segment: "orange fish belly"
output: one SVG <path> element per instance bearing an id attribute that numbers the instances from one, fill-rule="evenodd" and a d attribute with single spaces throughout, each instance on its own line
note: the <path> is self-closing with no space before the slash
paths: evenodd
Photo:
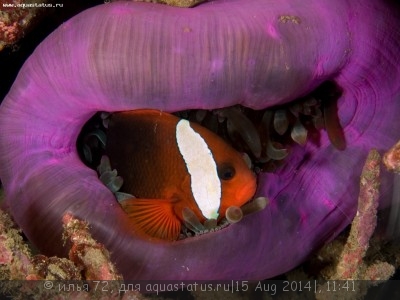
<path id="1" fill-rule="evenodd" d="M 182 120 L 173 115 L 155 110 L 138 110 L 112 114 L 108 128 L 107 137 L 106 155 L 110 158 L 112 168 L 116 169 L 124 181 L 121 191 L 132 195 L 136 198 L 120 201 L 122 207 L 132 222 L 132 229 L 151 237 L 167 240 L 174 240 L 178 239 L 184 219 L 182 212 L 185 208 L 189 208 L 201 222 L 205 221 L 204 211 L 200 210 L 193 193 L 192 177 L 189 173 L 190 169 L 181 152 L 182 148 L 177 141 L 181 140 L 185 143 L 185 138 L 177 139 L 177 124 Z M 191 123 L 188 129 L 198 133 L 210 147 L 211 155 L 217 157 L 219 161 L 227 161 L 236 166 L 245 173 L 244 179 L 248 184 L 240 183 L 240 189 L 231 188 L 223 188 L 223 181 L 219 218 L 223 217 L 226 208 L 231 205 L 241 205 L 248 201 L 255 191 L 255 177 L 247 167 L 239 154 L 216 135 L 197 124 Z M 230 198 L 224 200 L 223 194 Z M 236 200 L 238 194 L 241 199 Z M 186 146 L 190 149 L 190 144 Z"/>

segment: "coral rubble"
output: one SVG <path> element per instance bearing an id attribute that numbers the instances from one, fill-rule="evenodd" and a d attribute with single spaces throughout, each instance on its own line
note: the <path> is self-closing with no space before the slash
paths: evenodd
<path id="1" fill-rule="evenodd" d="M 31 26 L 34 20 L 40 15 L 44 8 L 43 7 L 49 1 L 43 0 L 41 1 L 42 7 L 37 5 L 37 1 L 25 0 L 26 1 L 18 0 L 9 1 L 5 0 L 0 0 L 0 52 L 5 46 L 10 46 L 16 43 L 24 34 Z"/>
<path id="2" fill-rule="evenodd" d="M 33 256 L 31 250 L 7 214 L 0 211 L 0 280 L 11 280 L 2 283 L 0 288 L 12 295 L 22 297 L 27 296 L 48 297 L 55 291 L 46 289 L 36 284 L 29 288 L 21 289 L 22 282 L 13 280 L 41 280 L 45 282 L 49 280 L 111 280 L 115 285 L 112 293 L 107 296 L 116 299 L 146 299 L 136 291 L 126 291 L 122 294 L 117 287 L 124 280 L 110 260 L 109 254 L 103 245 L 94 240 L 90 235 L 88 223 L 74 218 L 70 213 L 63 216 L 64 232 L 64 242 L 70 246 L 69 258 L 47 257 L 40 254 Z M 319 280 L 370 280 L 356 286 L 356 295 L 360 299 L 365 295 L 372 284 L 377 284 L 390 278 L 399 264 L 399 259 L 390 255 L 375 255 L 379 251 L 384 252 L 380 245 L 384 241 L 373 235 L 377 221 L 379 195 L 381 158 L 377 150 L 371 150 L 364 166 L 360 180 L 360 190 L 358 204 L 358 209 L 347 238 L 343 234 L 321 249 L 308 264 L 309 268 L 318 264 L 320 266 L 317 274 L 307 275 L 298 269 L 287 274 L 287 278 L 295 280 L 314 277 Z M 73 295 L 84 299 L 92 297 L 102 297 L 97 290 L 90 286 L 87 290 L 73 291 Z M 399 163 L 396 155 L 390 152 L 398 150 L 397 144 L 385 156 L 385 160 L 389 157 L 389 170 L 395 169 L 390 167 Z M 334 295 L 323 293 L 316 295 L 316 299 Z M 321 291 L 327 291 L 326 283 L 320 286 Z M 71 291 L 67 291 L 63 297 L 72 296 Z M 395 246 L 390 246 L 393 252 L 399 252 Z M 345 290 L 339 297 L 346 297 Z M 194 293 L 196 299 L 202 295 Z"/>
<path id="3" fill-rule="evenodd" d="M 351 225 L 350 232 L 345 232 L 330 243 L 326 245 L 308 262 L 300 268 L 287 274 L 290 279 L 306 279 L 313 278 L 332 281 L 357 280 L 354 286 L 356 292 L 350 293 L 345 289 L 340 293 L 322 293 L 316 295 L 316 299 L 331 299 L 337 297 L 341 299 L 356 299 L 363 299 L 371 286 L 376 285 L 391 278 L 399 266 L 398 251 L 398 245 L 382 238 L 376 231 L 378 213 L 380 179 L 381 158 L 377 150 L 371 150 L 366 160 L 360 179 L 360 188 L 357 213 Z M 398 144 L 383 157 L 388 169 L 392 170 L 394 166 L 399 164 L 399 156 L 393 153 L 397 148 Z M 319 286 L 321 291 L 330 290 L 326 282 Z"/>
<path id="4" fill-rule="evenodd" d="M 399 141 L 386 153 L 385 154 L 383 158 L 383 162 L 388 170 L 396 173 L 400 173 L 400 141 Z"/>
<path id="5" fill-rule="evenodd" d="M 139 2 L 148 2 L 165 4 L 167 5 L 179 7 L 184 7 L 188 8 L 189 7 L 193 7 L 201 3 L 207 1 L 205 0 L 134 0 L 132 1 Z M 120 0 L 112 0 L 112 2 L 118 1 L 122 1 Z"/>
<path id="6" fill-rule="evenodd" d="M 0 210 L 0 279 L 5 280 L 0 283 L 0 291 L 6 292 L 13 297 L 19 297 L 36 296 L 33 298 L 42 299 L 47 298 L 55 292 L 56 283 L 51 283 L 52 288 L 48 288 L 47 283 L 54 280 L 60 281 L 65 280 L 90 280 L 95 282 L 104 281 L 114 281 L 115 288 L 106 296 L 116 299 L 122 298 L 119 292 L 118 285 L 122 278 L 118 273 L 110 260 L 108 251 L 91 237 L 86 222 L 78 220 L 67 213 L 63 218 L 64 228 L 64 238 L 72 244 L 69 254 L 69 258 L 47 257 L 40 254 L 32 256 L 30 248 L 25 242 L 8 215 Z M 66 285 L 65 295 L 60 298 L 73 296 L 86 299 L 95 296 L 101 297 L 101 291 L 88 285 L 86 289 L 76 290 L 71 293 L 70 286 Z M 141 295 L 134 291 L 128 291 L 123 294 L 124 299 L 142 299 Z M 23 282 L 22 280 L 32 281 L 32 285 Z"/>

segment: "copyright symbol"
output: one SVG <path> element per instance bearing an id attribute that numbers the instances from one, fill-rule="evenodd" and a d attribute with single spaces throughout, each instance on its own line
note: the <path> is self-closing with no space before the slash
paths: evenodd
<path id="1" fill-rule="evenodd" d="M 47 289 L 52 289 L 53 287 L 53 283 L 50 281 L 45 281 L 44 284 L 44 288 Z"/>

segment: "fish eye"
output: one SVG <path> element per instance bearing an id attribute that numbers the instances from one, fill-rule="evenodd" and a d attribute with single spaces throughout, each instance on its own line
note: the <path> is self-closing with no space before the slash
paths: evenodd
<path id="1" fill-rule="evenodd" d="M 221 180 L 228 180 L 232 179 L 235 175 L 235 169 L 232 165 L 228 164 L 222 164 L 222 165 L 218 167 L 218 175 Z"/>

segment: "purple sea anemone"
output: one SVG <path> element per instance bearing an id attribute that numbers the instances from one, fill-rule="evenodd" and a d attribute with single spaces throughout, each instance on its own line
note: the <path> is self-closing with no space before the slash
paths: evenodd
<path id="1" fill-rule="evenodd" d="M 29 239 L 46 255 L 65 254 L 61 237 L 63 216 L 66 212 L 89 222 L 93 236 L 109 249 L 113 260 L 126 279 L 263 279 L 285 272 L 300 263 L 325 242 L 335 237 L 352 219 L 356 211 L 359 175 L 369 149 L 386 150 L 399 139 L 400 113 L 400 19 L 398 8 L 385 1 L 324 1 L 216 0 L 188 9 L 145 3 L 119 2 L 97 6 L 76 16 L 61 26 L 40 44 L 24 65 L 0 108 L 0 175 L 6 194 L 6 206 Z M 76 140 L 84 124 L 98 111 L 117 111 L 150 108 L 171 112 L 189 109 L 213 109 L 239 104 L 256 110 L 289 102 L 312 91 L 326 80 L 334 81 L 344 92 L 338 102 L 338 113 L 348 146 L 343 152 L 334 148 L 323 130 L 318 144 L 309 141 L 304 147 L 295 147 L 284 165 L 277 172 L 259 174 L 257 196 L 267 196 L 271 201 L 264 210 L 218 232 L 170 243 L 157 243 L 141 239 L 126 230 L 127 218 L 112 194 L 100 181 L 95 171 L 85 166 L 78 157 Z M 391 184 L 383 182 L 383 190 L 388 191 Z"/>

